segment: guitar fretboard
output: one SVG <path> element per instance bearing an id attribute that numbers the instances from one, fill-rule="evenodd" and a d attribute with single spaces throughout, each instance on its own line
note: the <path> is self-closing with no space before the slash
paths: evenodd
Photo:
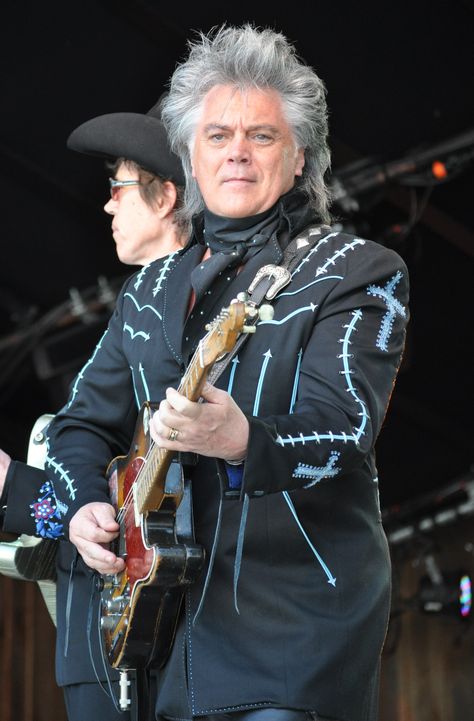
<path id="1" fill-rule="evenodd" d="M 141 514 L 146 510 L 154 510 L 156 507 L 154 499 L 157 485 L 164 488 L 164 483 L 169 466 L 176 452 L 159 447 L 154 440 L 150 438 L 150 444 L 145 462 L 136 480 L 135 496 L 138 510 Z M 178 391 L 188 399 L 194 401 L 198 400 L 208 372 L 214 361 L 204 362 L 204 346 L 209 340 L 209 336 L 216 331 L 211 330 L 200 342 L 196 351 L 181 380 Z"/>

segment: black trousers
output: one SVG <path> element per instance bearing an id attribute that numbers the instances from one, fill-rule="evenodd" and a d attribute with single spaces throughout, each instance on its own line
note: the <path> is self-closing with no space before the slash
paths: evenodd
<path id="1" fill-rule="evenodd" d="M 315 713 L 311 712 L 286 709 L 278 709 L 264 708 L 266 709 L 251 710 L 239 712 L 219 714 L 217 715 L 196 717 L 196 721 L 338 721 L 335 719 L 330 720 L 322 717 Z"/>
<path id="2" fill-rule="evenodd" d="M 116 709 L 112 700 L 98 683 L 86 683 L 63 687 L 63 689 L 68 721 L 117 721 L 133 721 L 135 714 L 128 712 L 122 712 Z M 330 719 L 324 718 L 315 713 L 295 710 L 266 708 L 262 709 L 195 717 L 196 721 L 337 721 L 337 719 Z M 114 683 L 114 695 L 118 697 L 118 686 Z M 154 718 L 153 710 L 149 710 L 150 720 Z"/>
<path id="3" fill-rule="evenodd" d="M 131 716 L 130 712 L 122 712 L 116 708 L 113 701 L 104 689 L 98 683 L 86 683 L 71 685 L 63 687 L 63 692 L 68 721 L 131 721 Z M 113 682 L 113 692 L 117 699 L 119 694 L 118 684 Z"/>

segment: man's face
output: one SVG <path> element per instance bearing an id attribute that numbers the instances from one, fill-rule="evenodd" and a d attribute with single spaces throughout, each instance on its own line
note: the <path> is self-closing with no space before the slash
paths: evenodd
<path id="1" fill-rule="evenodd" d="M 125 264 L 132 265 L 144 265 L 169 252 L 168 248 L 162 251 L 163 227 L 163 220 L 159 212 L 150 207 L 141 197 L 139 185 L 121 187 L 115 199 L 111 199 L 105 204 L 104 209 L 107 213 L 113 216 L 112 225 L 112 234 L 116 244 L 116 249 L 119 260 Z M 130 169 L 123 162 L 116 171 L 115 179 L 122 181 L 138 179 L 138 173 Z"/>
<path id="2" fill-rule="evenodd" d="M 202 113 L 198 123 L 192 155 L 192 169 L 208 209 L 217 215 L 237 218 L 255 215 L 273 206 L 280 196 L 292 188 L 296 176 L 302 174 L 304 163 L 304 149 L 297 148 L 289 125 L 284 116 L 281 101 L 277 91 L 250 89 L 242 92 L 229 85 L 217 85 L 209 91 L 204 100 Z"/>

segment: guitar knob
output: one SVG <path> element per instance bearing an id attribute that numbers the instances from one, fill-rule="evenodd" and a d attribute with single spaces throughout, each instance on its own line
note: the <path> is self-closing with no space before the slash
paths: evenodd
<path id="1" fill-rule="evenodd" d="M 126 605 L 125 600 L 123 596 L 120 596 L 107 600 L 106 605 L 108 613 L 113 614 L 121 614 L 124 609 Z"/>
<path id="2" fill-rule="evenodd" d="M 104 590 L 105 586 L 104 578 L 103 577 L 98 575 L 95 580 L 96 588 L 96 590 L 100 593 Z"/>
<path id="3" fill-rule="evenodd" d="M 125 629 L 128 625 L 129 621 L 128 617 L 123 617 L 118 613 L 114 613 L 116 614 L 105 615 L 101 617 L 100 622 L 101 629 L 105 631 L 114 632 L 120 621 Z"/>
<path id="4" fill-rule="evenodd" d="M 114 589 L 117 585 L 116 580 L 116 576 L 112 575 L 106 575 L 104 576 L 99 576 L 97 581 L 98 587 L 100 591 L 109 591 Z"/>
<path id="5" fill-rule="evenodd" d="M 100 626 L 103 631 L 113 632 L 116 627 L 118 621 L 120 617 L 111 615 L 109 616 L 102 616 L 100 620 Z"/>
<path id="6" fill-rule="evenodd" d="M 274 307 L 269 304 L 263 304 L 259 309 L 258 313 L 259 315 L 259 319 L 262 321 L 269 321 L 273 319 L 274 315 Z"/>
<path id="7" fill-rule="evenodd" d="M 110 575 L 98 576 L 96 583 L 99 591 L 110 591 L 119 587 L 122 586 L 120 576 L 116 574 L 114 575 Z"/>

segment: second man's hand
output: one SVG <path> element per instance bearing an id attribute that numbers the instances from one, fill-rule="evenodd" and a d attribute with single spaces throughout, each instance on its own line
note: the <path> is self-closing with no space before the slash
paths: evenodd
<path id="1" fill-rule="evenodd" d="M 77 511 L 71 520 L 69 527 L 69 537 L 88 566 L 102 574 L 113 574 L 123 571 L 125 567 L 124 560 L 109 550 L 110 543 L 117 537 L 119 530 L 119 525 L 115 519 L 116 512 L 114 507 L 107 503 L 94 502 L 85 505 Z"/>

